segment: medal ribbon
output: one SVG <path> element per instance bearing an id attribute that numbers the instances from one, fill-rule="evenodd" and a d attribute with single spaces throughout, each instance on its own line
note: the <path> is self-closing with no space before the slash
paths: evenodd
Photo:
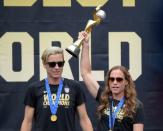
<path id="1" fill-rule="evenodd" d="M 58 105 L 60 97 L 61 92 L 62 90 L 63 84 L 63 80 L 61 79 L 59 83 L 59 87 L 57 93 L 56 99 L 54 103 L 52 100 L 52 98 L 49 84 L 47 78 L 45 80 L 46 89 L 48 97 L 50 108 L 52 115 L 56 115 L 57 109 L 58 109 Z"/>
<path id="2" fill-rule="evenodd" d="M 115 121 L 115 120 L 117 113 L 118 111 L 119 113 L 119 111 L 122 107 L 124 103 L 124 99 L 125 101 L 124 97 L 123 97 L 118 104 L 117 108 L 113 111 L 115 112 L 112 112 L 112 116 L 113 117 L 109 116 L 109 128 L 112 129 L 113 129 Z M 112 104 L 112 110 L 113 108 L 113 100 L 111 104 Z"/>

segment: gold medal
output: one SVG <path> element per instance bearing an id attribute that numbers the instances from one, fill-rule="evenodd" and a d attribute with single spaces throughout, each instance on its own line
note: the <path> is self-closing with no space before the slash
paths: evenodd
<path id="1" fill-rule="evenodd" d="M 57 120 L 57 116 L 55 115 L 51 115 L 51 121 L 54 122 Z"/>

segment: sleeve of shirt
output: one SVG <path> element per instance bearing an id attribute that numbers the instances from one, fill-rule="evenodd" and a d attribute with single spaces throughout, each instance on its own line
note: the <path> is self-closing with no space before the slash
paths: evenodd
<path id="1" fill-rule="evenodd" d="M 138 100 L 137 105 L 136 113 L 134 119 L 134 124 L 138 123 L 142 123 L 143 125 L 144 121 L 144 112 L 143 103 L 142 102 Z"/>
<path id="2" fill-rule="evenodd" d="M 85 98 L 84 90 L 82 88 L 80 83 L 78 82 L 76 82 L 76 85 L 77 89 L 76 87 L 77 92 L 76 99 L 76 105 L 78 106 L 86 102 L 86 96 Z"/>
<path id="3" fill-rule="evenodd" d="M 32 87 L 28 87 L 26 93 L 24 101 L 25 106 L 26 105 L 28 105 L 32 107 L 35 107 L 36 103 L 35 105 L 36 101 L 35 92 L 33 87 L 31 86 Z"/>

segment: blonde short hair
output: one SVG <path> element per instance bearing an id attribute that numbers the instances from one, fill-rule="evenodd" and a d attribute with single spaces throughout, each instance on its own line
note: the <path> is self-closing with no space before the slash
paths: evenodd
<path id="1" fill-rule="evenodd" d="M 46 64 L 47 60 L 50 55 L 61 54 L 62 54 L 64 60 L 63 48 L 62 50 L 60 47 L 54 46 L 52 47 L 46 48 L 43 53 L 41 57 L 43 65 L 44 64 Z"/>

